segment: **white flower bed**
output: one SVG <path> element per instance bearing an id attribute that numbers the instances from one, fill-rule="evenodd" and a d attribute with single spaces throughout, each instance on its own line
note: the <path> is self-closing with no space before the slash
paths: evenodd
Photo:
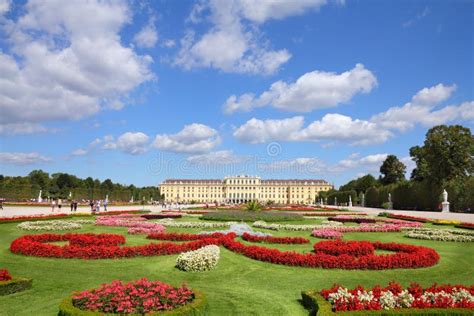
<path id="1" fill-rule="evenodd" d="M 69 220 L 53 220 L 51 221 L 29 221 L 23 222 L 17 225 L 18 228 L 23 230 L 34 231 L 45 230 L 49 231 L 58 230 L 73 230 L 82 228 L 82 224 L 91 224 L 95 221 L 91 220 L 77 220 L 73 221 Z"/>
<path id="2" fill-rule="evenodd" d="M 277 230 L 300 231 L 310 231 L 315 229 L 326 228 L 330 228 L 343 226 L 343 223 L 331 221 L 324 221 L 320 224 L 305 224 L 301 225 L 289 224 L 276 224 L 274 223 L 270 224 L 264 221 L 257 221 L 252 224 L 253 227 L 279 231 Z"/>
<path id="3" fill-rule="evenodd" d="M 220 257 L 220 248 L 215 245 L 208 245 L 197 250 L 193 251 L 186 252 L 179 255 L 176 260 L 176 267 L 181 270 L 191 272 L 198 272 L 211 270 L 215 268 L 217 264 Z"/>
<path id="4" fill-rule="evenodd" d="M 209 231 L 201 232 L 202 235 L 216 233 L 228 234 L 229 233 L 234 233 L 238 236 L 242 236 L 245 233 L 247 233 L 254 236 L 263 237 L 268 236 L 272 236 L 272 234 L 263 232 L 255 231 L 247 224 L 243 223 L 239 224 L 232 224 L 228 230 L 214 231 Z"/>
<path id="5" fill-rule="evenodd" d="M 417 239 L 432 240 L 441 241 L 464 242 L 474 242 L 474 232 L 460 230 L 450 229 L 440 229 L 418 228 L 412 228 L 406 230 L 405 236 L 411 238 Z"/>
<path id="6" fill-rule="evenodd" d="M 172 219 L 164 219 L 157 221 L 164 226 L 168 227 L 179 228 L 217 228 L 228 227 L 234 224 L 236 224 L 236 222 L 211 222 L 213 223 L 205 222 L 193 222 L 175 221 Z"/>

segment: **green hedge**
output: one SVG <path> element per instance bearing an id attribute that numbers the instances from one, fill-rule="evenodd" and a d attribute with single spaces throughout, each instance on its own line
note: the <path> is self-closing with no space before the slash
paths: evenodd
<path id="1" fill-rule="evenodd" d="M 193 301 L 183 306 L 173 310 L 152 313 L 146 314 L 149 315 L 183 316 L 199 316 L 207 314 L 207 301 L 205 295 L 201 292 L 193 290 L 195 296 Z M 67 297 L 60 303 L 58 315 L 61 316 L 110 316 L 114 315 L 115 316 L 120 314 L 108 313 L 103 313 L 91 311 L 85 311 L 80 309 L 73 306 L 72 301 L 72 297 Z M 140 316 L 137 314 L 126 314 L 132 316 Z"/>
<path id="2" fill-rule="evenodd" d="M 333 312 L 331 302 L 326 301 L 322 295 L 320 295 L 318 291 L 312 290 L 308 290 L 306 291 L 302 291 L 302 303 L 306 309 L 310 310 L 309 315 L 314 316 L 316 315 L 321 316 L 335 315 L 333 316 L 355 316 L 359 315 L 380 316 L 405 315 L 428 316 L 436 316 L 443 315 L 447 316 L 468 315 L 473 315 L 473 310 L 460 308 L 452 309 L 439 309 L 435 308 L 423 309 L 413 309 L 383 310 L 376 310 L 370 311 L 366 310 L 362 311 L 347 311 Z"/>
<path id="3" fill-rule="evenodd" d="M 296 214 L 268 211 L 262 212 L 240 211 L 219 211 L 202 215 L 201 219 L 205 220 L 226 221 L 245 221 L 252 222 L 262 220 L 262 221 L 271 222 L 294 221 L 302 220 L 304 219 L 302 215 Z"/>
<path id="4" fill-rule="evenodd" d="M 4 281 L 0 281 L 0 296 L 7 295 L 23 291 L 31 288 L 32 286 L 32 281 L 31 279 L 21 278 L 13 278 L 12 280 Z"/>
<path id="5" fill-rule="evenodd" d="M 359 198 L 356 191 L 355 190 L 351 190 L 349 191 L 338 191 L 332 192 L 327 195 L 327 200 L 329 205 L 334 205 L 335 199 L 336 197 L 337 199 L 337 203 L 339 204 L 343 203 L 348 204 L 349 200 L 349 196 L 351 196 L 352 203 L 355 204 L 359 203 Z"/>

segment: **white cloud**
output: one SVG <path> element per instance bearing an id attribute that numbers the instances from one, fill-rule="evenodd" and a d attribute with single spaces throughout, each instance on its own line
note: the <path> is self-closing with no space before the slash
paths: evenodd
<path id="1" fill-rule="evenodd" d="M 315 121 L 303 129 L 304 119 L 301 115 L 292 118 L 280 120 L 260 120 L 253 118 L 235 130 L 233 134 L 238 140 L 252 144 L 274 141 L 324 141 L 322 140 L 348 142 L 353 145 L 363 145 L 381 143 L 387 140 L 392 134 L 388 131 L 368 121 L 356 119 L 339 114 L 326 114 L 321 120 Z"/>
<path id="2" fill-rule="evenodd" d="M 109 2 L 90 1 L 86 3 L 74 1 L 39 1 L 31 0 L 21 9 L 21 14 L 16 21 L 6 19 L 2 29 L 7 38 L 14 56 L 0 52 L 0 112 L 0 124 L 25 123 L 34 123 L 51 120 L 78 119 L 95 114 L 107 105 L 107 100 L 124 98 L 137 86 L 154 78 L 149 68 L 152 59 L 148 56 L 137 55 L 134 50 L 121 44 L 119 33 L 122 27 L 131 21 L 131 15 L 126 2 L 119 1 Z"/>
<path id="3" fill-rule="evenodd" d="M 234 95 L 228 98 L 224 105 L 224 112 L 228 114 L 237 111 L 249 111 L 254 108 L 270 105 L 280 110 L 299 112 L 309 112 L 314 110 L 323 108 L 334 107 L 341 103 L 349 102 L 357 93 L 369 93 L 377 84 L 377 80 L 373 73 L 361 64 L 357 64 L 354 68 L 348 71 L 338 74 L 332 72 L 314 71 L 306 73 L 300 77 L 293 83 L 287 83 L 283 81 L 278 81 L 272 84 L 269 89 L 257 97 L 250 93 L 246 93 L 238 97 Z"/>
<path id="4" fill-rule="evenodd" d="M 204 154 L 189 156 L 186 160 L 190 163 L 195 164 L 208 165 L 212 165 L 216 164 L 220 165 L 235 164 L 243 163 L 249 159 L 249 157 L 235 155 L 232 150 L 223 150 L 221 151 L 217 151 Z"/>
<path id="5" fill-rule="evenodd" d="M 346 171 L 352 169 L 356 169 L 363 168 L 367 171 L 374 172 L 378 172 L 381 165 L 388 155 L 388 154 L 384 153 L 382 154 L 378 154 L 368 155 L 360 158 L 357 156 L 352 155 L 345 159 L 341 160 L 335 165 L 330 168 L 330 171 L 335 172 L 341 172 Z"/>
<path id="6" fill-rule="evenodd" d="M 44 126 L 36 123 L 14 123 L 10 124 L 6 123 L 8 124 L 0 124 L 0 135 L 3 134 L 11 135 L 30 134 L 36 134 L 38 133 L 53 132 L 57 130 L 53 129 L 48 129 Z"/>
<path id="7" fill-rule="evenodd" d="M 0 16 L 8 12 L 10 9 L 11 4 L 11 0 L 0 0 Z"/>
<path id="8" fill-rule="evenodd" d="M 174 40 L 170 39 L 167 39 L 162 41 L 162 46 L 166 47 L 167 48 L 171 48 L 175 46 L 176 42 Z"/>
<path id="9" fill-rule="evenodd" d="M 272 50 L 268 42 L 262 39 L 259 30 L 259 25 L 271 19 L 281 19 L 290 16 L 303 14 L 311 9 L 317 9 L 327 2 L 323 0 L 305 0 L 289 2 L 281 1 L 258 1 L 240 0 L 228 1 L 211 0 L 198 2 L 193 8 L 189 20 L 194 23 L 211 22 L 211 28 L 201 36 L 196 39 L 195 31 L 188 31 L 181 41 L 181 48 L 174 63 L 186 69 L 200 67 L 209 67 L 228 72 L 259 74 L 272 74 L 291 58 L 291 54 L 286 49 Z"/>
<path id="10" fill-rule="evenodd" d="M 459 105 L 451 105 L 437 109 L 436 108 L 440 103 L 447 100 L 456 89 L 456 85 L 446 86 L 442 84 L 437 85 L 429 88 L 425 88 L 416 93 L 413 97 L 411 101 L 400 107 L 391 107 L 386 111 L 373 116 L 370 121 L 385 128 L 403 131 L 413 128 L 416 124 L 420 124 L 426 127 L 430 127 L 436 125 L 445 123 L 456 120 L 472 121 L 474 118 L 474 101 L 465 102 Z"/>
<path id="11" fill-rule="evenodd" d="M 180 153 L 184 153 L 199 154 L 208 152 L 220 143 L 221 139 L 217 131 L 211 127 L 201 124 L 193 123 L 184 127 L 181 131 L 176 134 L 160 134 L 156 136 L 152 146 L 155 148 L 165 151 Z"/>
<path id="12" fill-rule="evenodd" d="M 34 164 L 43 163 L 51 161 L 51 158 L 43 156 L 36 152 L 27 153 L 17 152 L 0 152 L 0 162 L 5 164 L 22 165 L 27 165 Z"/>
<path id="13" fill-rule="evenodd" d="M 267 163 L 259 164 L 259 168 L 260 167 L 268 172 L 275 172 L 283 170 L 290 171 L 293 173 L 304 174 L 321 174 L 326 172 L 327 164 L 318 158 L 310 157 L 301 157 L 287 160 L 278 160 Z"/>
<path id="14" fill-rule="evenodd" d="M 150 138 L 145 134 L 141 132 L 127 132 L 118 137 L 116 141 L 110 139 L 110 136 L 104 145 L 104 149 L 117 149 L 129 154 L 136 155 L 143 154 L 148 150 Z"/>
<path id="15" fill-rule="evenodd" d="M 297 140 L 297 136 L 304 124 L 304 119 L 301 115 L 296 117 L 279 120 L 261 120 L 253 118 L 235 130 L 233 134 L 234 137 L 243 142 L 254 144 L 275 141 L 286 141 Z"/>
<path id="16" fill-rule="evenodd" d="M 89 151 L 85 149 L 80 148 L 75 150 L 70 154 L 73 156 L 83 156 L 87 155 Z"/>
<path id="17" fill-rule="evenodd" d="M 155 46 L 158 40 L 158 35 L 154 21 L 154 19 L 150 19 L 149 23 L 144 27 L 134 36 L 133 40 L 137 45 L 138 47 L 147 48 L 151 48 Z"/>

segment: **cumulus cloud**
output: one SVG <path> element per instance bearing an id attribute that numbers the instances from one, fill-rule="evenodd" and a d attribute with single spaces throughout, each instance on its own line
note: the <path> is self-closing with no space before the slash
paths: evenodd
<path id="1" fill-rule="evenodd" d="M 141 132 L 126 132 L 117 138 L 117 140 L 113 140 L 109 139 L 104 145 L 104 149 L 117 149 L 129 154 L 136 155 L 142 154 L 146 152 L 149 148 L 149 144 L 150 138 L 145 134 Z"/>
<path id="2" fill-rule="evenodd" d="M 386 111 L 373 116 L 370 121 L 385 128 L 403 131 L 413 128 L 416 124 L 420 124 L 426 127 L 430 127 L 435 125 L 442 124 L 455 120 L 472 121 L 474 118 L 474 101 L 468 101 L 458 105 L 451 105 L 437 109 L 437 106 L 448 99 L 456 89 L 456 85 L 448 86 L 441 84 L 432 87 L 422 89 L 413 96 L 411 101 L 399 107 L 391 107 Z"/>
<path id="3" fill-rule="evenodd" d="M 249 157 L 236 155 L 232 150 L 223 150 L 221 151 L 217 151 L 204 154 L 195 155 L 189 156 L 186 160 L 190 163 L 194 164 L 209 165 L 219 164 L 217 165 L 237 164 L 242 163 L 250 159 Z"/>
<path id="4" fill-rule="evenodd" d="M 119 32 L 123 26 L 131 21 L 131 15 L 126 2 L 119 1 L 109 2 L 90 1 L 86 3 L 75 1 L 41 1 L 31 0 L 24 7 L 16 20 L 4 20 L 3 31 L 10 44 L 10 49 L 15 55 L 0 52 L 0 112 L 0 124 L 25 123 L 35 123 L 52 120 L 75 120 L 92 115 L 130 93 L 137 86 L 155 77 L 150 71 L 151 57 L 137 54 L 132 48 L 124 46 L 120 41 Z"/>
<path id="5" fill-rule="evenodd" d="M 33 134 L 56 131 L 54 130 L 56 129 L 48 129 L 44 126 L 40 124 L 34 123 L 8 123 L 6 124 L 0 124 L 0 135 L 4 134 L 8 135 L 29 134 Z"/>
<path id="6" fill-rule="evenodd" d="M 210 22 L 211 26 L 202 36 L 196 36 L 195 31 L 188 31 L 181 41 L 181 47 L 174 63 L 186 69 L 201 67 L 209 67 L 228 72 L 259 74 L 272 74 L 291 58 L 291 54 L 286 49 L 272 50 L 268 41 L 262 40 L 258 26 L 271 19 L 282 19 L 289 16 L 300 15 L 312 9 L 318 9 L 325 4 L 326 0 L 305 0 L 289 2 L 281 1 L 260 1 L 238 0 L 229 1 L 210 0 L 199 2 L 194 6 L 189 18 L 190 22 L 197 23 Z"/>
<path id="7" fill-rule="evenodd" d="M 254 108 L 270 105 L 281 110 L 299 112 L 309 112 L 317 109 L 334 107 L 341 103 L 349 102 L 357 93 L 369 93 L 377 84 L 377 80 L 374 74 L 361 64 L 357 64 L 354 68 L 345 72 L 339 74 L 331 72 L 315 71 L 306 73 L 297 79 L 295 82 L 289 83 L 282 81 L 278 81 L 272 84 L 269 89 L 257 97 L 250 93 L 245 93 L 238 97 L 233 95 L 228 98 L 223 107 L 225 113 L 229 114 L 238 111 L 249 111 Z"/>
<path id="8" fill-rule="evenodd" d="M 147 48 L 151 48 L 155 46 L 158 40 L 158 35 L 155 24 L 154 19 L 150 19 L 149 23 L 144 27 L 134 36 L 133 41 L 136 43 L 138 47 Z"/>
<path id="9" fill-rule="evenodd" d="M 11 0 L 0 0 L 0 16 L 8 12 L 10 9 L 11 4 Z"/>
<path id="10" fill-rule="evenodd" d="M 356 169 L 363 168 L 367 171 L 372 172 L 378 172 L 381 165 L 388 155 L 389 154 L 384 153 L 380 154 L 376 154 L 368 155 L 363 157 L 359 157 L 359 154 L 354 154 L 345 159 L 341 160 L 335 165 L 330 167 L 330 171 L 335 172 L 341 172 L 346 171 L 352 169 Z"/>
<path id="11" fill-rule="evenodd" d="M 392 135 L 390 132 L 368 121 L 356 119 L 339 114 L 327 114 L 320 120 L 315 121 L 303 128 L 304 120 L 303 116 L 297 116 L 292 118 L 279 120 L 260 120 L 253 118 L 235 130 L 233 134 L 238 140 L 249 143 L 261 143 L 273 141 L 324 141 L 322 140 L 347 142 L 353 145 L 364 145 L 384 142 Z"/>
<path id="12" fill-rule="evenodd" d="M 217 131 L 210 127 L 202 124 L 192 123 L 194 124 L 187 125 L 179 132 L 175 134 L 160 134 L 156 136 L 152 146 L 155 148 L 165 151 L 179 153 L 202 154 L 210 151 L 220 143 L 221 139 Z"/>
<path id="13" fill-rule="evenodd" d="M 312 157 L 302 157 L 298 158 L 284 160 L 277 160 L 269 162 L 266 162 L 259 164 L 259 167 L 263 169 L 267 172 L 277 172 L 282 170 L 291 171 L 292 173 L 305 174 L 321 174 L 327 171 L 327 164 L 323 161 L 318 158 Z"/>
<path id="14" fill-rule="evenodd" d="M 51 161 L 51 158 L 43 156 L 36 152 L 27 153 L 19 152 L 0 152 L 0 162 L 5 164 L 22 165 L 28 165 L 48 162 Z"/>

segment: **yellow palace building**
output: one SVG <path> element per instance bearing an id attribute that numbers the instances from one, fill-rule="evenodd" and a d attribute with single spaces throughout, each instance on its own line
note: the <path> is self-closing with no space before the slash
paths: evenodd
<path id="1" fill-rule="evenodd" d="M 216 179 L 197 180 L 185 179 L 167 179 L 160 184 L 160 191 L 164 196 L 165 203 L 189 203 L 193 202 L 204 203 L 245 203 L 254 200 L 262 202 L 272 201 L 278 204 L 305 204 L 314 203 L 320 191 L 327 191 L 332 189 L 333 185 L 324 180 L 291 180 L 276 180 L 272 179 L 263 181 L 260 177 L 254 176 L 240 175 L 242 176 L 232 176 L 226 177 L 222 180 Z"/>

